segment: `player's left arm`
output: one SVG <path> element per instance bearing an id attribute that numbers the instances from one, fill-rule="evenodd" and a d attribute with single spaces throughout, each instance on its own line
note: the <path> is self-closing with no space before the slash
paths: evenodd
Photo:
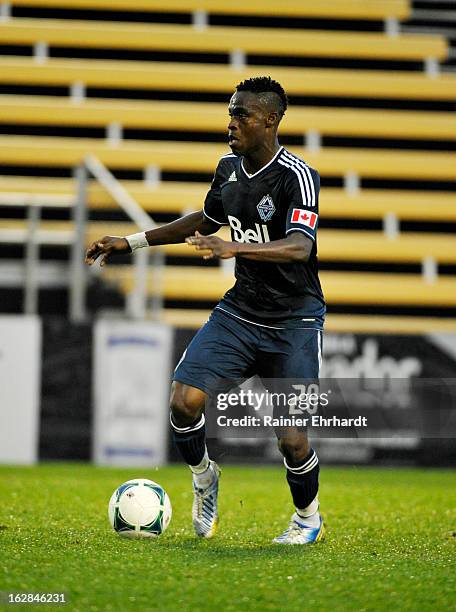
<path id="1" fill-rule="evenodd" d="M 190 236 L 186 240 L 187 243 L 194 246 L 198 250 L 208 250 L 209 252 L 202 257 L 206 259 L 218 258 L 225 259 L 237 256 L 260 261 L 280 263 L 302 261 L 307 261 L 312 250 L 313 245 L 313 241 L 303 233 L 295 232 L 289 234 L 286 238 L 265 243 L 241 243 L 224 240 L 215 236 L 204 236 L 196 232 L 194 236 Z"/>

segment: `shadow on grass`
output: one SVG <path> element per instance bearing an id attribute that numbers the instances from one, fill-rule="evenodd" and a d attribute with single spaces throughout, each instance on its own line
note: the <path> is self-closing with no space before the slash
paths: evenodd
<path id="1" fill-rule="evenodd" d="M 246 542 L 232 542 L 225 539 L 219 540 L 208 540 L 200 539 L 190 536 L 181 536 L 178 538 L 159 540 L 151 542 L 151 546 L 159 548 L 163 552 L 182 552 L 197 554 L 201 554 L 205 556 L 213 556 L 219 559 L 235 557 L 242 558 L 246 560 L 261 557 L 266 554 L 271 558 L 276 558 L 293 555 L 298 556 L 311 553 L 311 550 L 319 549 L 324 546 L 324 542 L 317 545 L 301 546 L 287 546 L 275 544 L 271 542 L 260 543 Z"/>

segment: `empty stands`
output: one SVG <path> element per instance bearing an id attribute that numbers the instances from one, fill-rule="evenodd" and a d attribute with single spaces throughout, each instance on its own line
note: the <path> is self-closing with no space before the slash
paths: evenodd
<path id="1" fill-rule="evenodd" d="M 393 330 L 421 330 L 424 311 L 439 329 L 436 312 L 446 313 L 449 328 L 456 312 L 454 224 L 456 220 L 456 130 L 453 106 L 456 100 L 456 77 L 439 71 L 439 63 L 448 56 L 448 44 L 443 36 L 401 33 L 399 23 L 410 16 L 410 2 L 403 0 L 323 0 L 319 2 L 284 0 L 279 7 L 271 0 L 249 2 L 240 7 L 224 0 L 176 0 L 147 2 L 140 0 L 67 0 L 13 0 L 0 23 L 0 44 L 6 52 L 0 59 L 0 243 L 5 260 L 9 260 L 8 245 L 24 245 L 29 233 L 23 205 L 39 204 L 46 210 L 37 237 L 44 250 L 70 244 L 75 234 L 70 211 L 75 202 L 74 168 L 91 152 L 122 178 L 129 193 L 160 223 L 200 207 L 218 158 L 228 149 L 223 141 L 227 122 L 226 105 L 236 83 L 255 74 L 270 74 L 284 85 L 292 101 L 280 130 L 286 146 L 319 170 L 322 180 L 319 250 L 324 290 L 330 306 L 329 325 L 336 329 Z M 162 317 L 198 325 L 214 302 L 232 282 L 232 275 L 224 268 L 199 262 L 198 254 L 184 244 L 163 248 L 166 261 L 162 287 L 168 308 Z M 88 190 L 89 219 L 86 242 L 103 233 L 123 234 L 135 230 L 127 219 L 122 219 L 111 197 L 92 180 Z M 129 265 L 112 265 L 97 276 L 127 294 L 135 281 Z M 280 27 L 254 27 L 252 17 L 266 18 L 272 13 L 281 18 Z M 154 13 L 186 16 L 188 23 L 154 23 Z M 396 318 L 368 318 L 375 308 Z M 148 14 L 142 24 L 129 19 L 134 13 Z M 151 295 L 161 290 L 150 281 L 148 289 Z M 397 317 L 405 311 L 415 318 Z M 223 22 L 226 15 L 239 22 Z"/>

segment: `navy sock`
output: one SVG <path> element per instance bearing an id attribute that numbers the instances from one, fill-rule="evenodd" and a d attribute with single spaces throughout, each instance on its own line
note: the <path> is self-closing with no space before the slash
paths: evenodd
<path id="1" fill-rule="evenodd" d="M 204 456 L 206 447 L 205 442 L 206 435 L 205 428 L 205 419 L 203 414 L 202 416 L 186 427 L 176 427 L 171 416 L 170 417 L 171 426 L 173 431 L 173 439 L 182 457 L 187 464 L 193 466 L 200 464 Z"/>
<path id="2" fill-rule="evenodd" d="M 317 495 L 318 491 L 319 464 L 317 455 L 312 448 L 309 454 L 301 464 L 296 466 L 289 466 L 284 458 L 284 463 L 287 469 L 287 479 L 290 489 L 295 507 L 301 509 L 306 508 L 314 500 Z"/>

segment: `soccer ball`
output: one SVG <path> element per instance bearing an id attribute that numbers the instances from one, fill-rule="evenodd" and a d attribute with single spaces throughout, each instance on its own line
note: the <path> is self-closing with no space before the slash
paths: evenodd
<path id="1" fill-rule="evenodd" d="M 109 502 L 108 514 L 111 525 L 118 534 L 125 537 L 138 538 L 157 537 L 166 530 L 171 520 L 172 510 L 170 499 L 164 489 L 157 483 L 147 479 L 138 478 L 125 482 L 114 491 Z"/>

